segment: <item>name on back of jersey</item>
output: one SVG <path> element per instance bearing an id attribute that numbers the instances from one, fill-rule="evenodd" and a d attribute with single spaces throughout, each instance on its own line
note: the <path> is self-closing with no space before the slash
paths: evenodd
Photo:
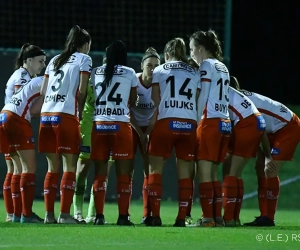
<path id="1" fill-rule="evenodd" d="M 45 97 L 45 101 L 44 101 L 45 103 L 50 102 L 65 102 L 66 95 L 55 94 L 53 95 L 48 95 Z"/>
<path id="2" fill-rule="evenodd" d="M 182 109 L 193 110 L 194 108 L 194 107 L 193 103 L 186 101 L 171 100 L 173 99 L 165 101 L 165 108 L 175 108 Z"/>
<path id="3" fill-rule="evenodd" d="M 114 115 L 112 116 L 118 115 L 123 116 L 121 115 L 126 115 L 125 112 L 125 110 L 121 108 L 109 108 L 105 107 L 103 108 L 96 108 L 94 112 L 94 116 L 103 115 L 105 116 L 109 116 Z"/>

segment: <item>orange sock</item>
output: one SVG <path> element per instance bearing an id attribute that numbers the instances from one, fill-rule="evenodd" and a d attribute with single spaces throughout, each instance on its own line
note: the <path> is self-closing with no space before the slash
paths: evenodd
<path id="1" fill-rule="evenodd" d="M 276 212 L 277 204 L 278 199 L 280 190 L 280 181 L 278 176 L 276 177 L 268 178 L 267 177 L 266 182 L 267 198 L 266 196 L 267 202 L 267 215 L 270 219 L 274 220 L 275 212 Z"/>
<path id="2" fill-rule="evenodd" d="M 146 175 L 144 178 L 142 194 L 143 196 L 143 217 L 146 217 L 150 215 L 148 199 L 148 178 Z"/>
<path id="3" fill-rule="evenodd" d="M 121 176 L 117 176 L 117 187 L 118 203 L 119 215 L 128 215 L 129 207 L 130 203 L 130 199 L 132 191 L 131 182 L 131 176 L 127 175 L 119 175 Z"/>
<path id="4" fill-rule="evenodd" d="M 60 186 L 60 191 L 61 195 L 60 202 L 60 212 L 63 213 L 70 214 L 70 209 L 73 201 L 74 191 L 75 193 L 76 179 L 76 174 L 73 172 L 64 172 L 62 178 Z"/>
<path id="5" fill-rule="evenodd" d="M 44 196 L 45 208 L 46 212 L 50 212 L 54 213 L 54 207 L 56 198 L 58 182 L 59 174 L 57 173 L 47 172 L 44 182 Z"/>
<path id="6" fill-rule="evenodd" d="M 188 178 L 184 179 L 182 179 L 178 180 L 178 203 L 179 207 L 178 214 L 176 219 L 179 220 L 184 220 L 186 216 L 187 212 L 187 209 L 191 199 L 193 192 L 193 180 Z"/>
<path id="7" fill-rule="evenodd" d="M 11 185 L 11 190 L 13 203 L 14 209 L 14 215 L 18 217 L 21 217 L 22 209 L 22 201 L 20 191 L 20 183 L 21 175 L 14 175 L 12 176 Z"/>
<path id="8" fill-rule="evenodd" d="M 191 216 L 191 211 L 193 204 L 194 190 L 194 182 L 193 180 L 192 189 L 192 195 L 190 200 L 189 201 L 188 206 L 186 212 L 186 216 Z"/>
<path id="9" fill-rule="evenodd" d="M 234 217 L 236 201 L 238 193 L 238 187 L 237 178 L 234 176 L 226 176 L 224 179 L 222 190 L 223 195 L 224 219 L 224 220 L 229 222 L 230 221 L 234 219 Z"/>
<path id="10" fill-rule="evenodd" d="M 128 209 L 127 214 L 130 215 L 130 204 L 132 196 L 132 178 L 130 178 L 130 191 L 131 189 L 130 194 L 128 200 L 129 200 L 128 207 Z"/>
<path id="11" fill-rule="evenodd" d="M 234 218 L 236 221 L 239 220 L 240 213 L 242 205 L 244 193 L 244 187 L 243 180 L 240 178 L 237 179 L 238 185 L 238 193 L 235 207 Z"/>
<path id="12" fill-rule="evenodd" d="M 213 186 L 212 182 L 207 182 L 203 183 L 199 183 L 199 190 L 200 202 L 202 209 L 202 217 L 205 218 L 213 218 Z"/>
<path id="13" fill-rule="evenodd" d="M 104 208 L 106 192 L 107 187 L 106 183 L 107 179 L 107 176 L 97 175 L 94 178 L 93 190 L 94 194 L 94 200 L 96 212 L 96 214 L 104 214 Z"/>
<path id="14" fill-rule="evenodd" d="M 260 212 L 261 213 L 260 216 L 266 216 L 267 214 L 267 200 L 266 195 L 267 197 L 266 184 L 266 178 L 264 177 L 262 178 L 258 178 L 258 200 Z"/>
<path id="15" fill-rule="evenodd" d="M 14 207 L 12 197 L 11 186 L 11 182 L 13 174 L 11 173 L 7 173 L 6 176 L 3 186 L 3 196 L 6 209 L 6 213 L 9 214 L 13 214 L 14 212 Z"/>
<path id="16" fill-rule="evenodd" d="M 27 217 L 31 216 L 33 203 L 35 192 L 35 174 L 29 173 L 22 173 L 21 176 L 20 186 L 21 188 L 22 208 L 22 214 L 26 217 Z"/>
<path id="17" fill-rule="evenodd" d="M 160 216 L 160 205 L 162 193 L 162 178 L 161 174 L 150 174 L 148 178 L 148 195 L 150 203 L 152 214 L 153 217 L 157 217 Z"/>
<path id="18" fill-rule="evenodd" d="M 218 217 L 222 217 L 222 187 L 220 181 L 214 181 L 213 184 L 213 204 L 214 218 Z"/>

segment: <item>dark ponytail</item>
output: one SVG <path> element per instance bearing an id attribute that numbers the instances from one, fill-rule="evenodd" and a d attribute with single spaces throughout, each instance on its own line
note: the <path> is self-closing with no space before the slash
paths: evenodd
<path id="1" fill-rule="evenodd" d="M 115 68 L 116 65 L 120 65 L 127 66 L 127 51 L 125 43 L 124 43 L 120 40 L 115 40 L 110 46 L 106 48 L 106 58 L 105 77 L 103 83 L 106 87 L 108 87 L 114 74 Z"/>
<path id="2" fill-rule="evenodd" d="M 86 30 L 82 29 L 77 25 L 74 25 L 70 31 L 67 38 L 63 52 L 58 56 L 54 62 L 54 70 L 58 70 L 67 62 L 71 55 L 75 52 L 86 43 L 90 43 L 91 39 L 90 35 L 89 34 Z"/>
<path id="3" fill-rule="evenodd" d="M 240 85 L 236 77 L 232 76 L 230 76 L 230 84 L 229 85 L 233 88 L 237 90 L 241 90 Z"/>
<path id="4" fill-rule="evenodd" d="M 31 58 L 42 55 L 46 55 L 44 51 L 39 47 L 34 45 L 29 45 L 31 44 L 27 43 L 22 46 L 20 51 L 16 59 L 15 66 L 15 70 L 16 70 L 23 66 L 24 62 L 29 58 Z"/>

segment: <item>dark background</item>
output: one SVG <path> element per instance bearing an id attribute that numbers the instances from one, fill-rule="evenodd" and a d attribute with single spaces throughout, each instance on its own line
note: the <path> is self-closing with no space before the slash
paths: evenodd
<path id="1" fill-rule="evenodd" d="M 24 1 L 9 0 L 0 0 L 0 51 L 0 103 L 3 103 L 5 85 L 13 70 L 13 61 L 19 48 L 26 42 L 37 45 L 48 51 L 47 62 L 54 55 L 51 50 L 62 50 L 65 39 L 72 25 L 76 24 L 89 31 L 92 37 L 92 43 L 91 54 L 94 66 L 101 64 L 103 50 L 115 39 L 122 39 L 127 45 L 128 51 L 134 53 L 142 53 L 150 46 L 162 53 L 165 43 L 175 37 L 183 37 L 186 41 L 188 50 L 188 35 L 199 29 L 206 30 L 210 28 L 215 29 L 223 43 L 227 43 L 224 29 L 225 11 L 225 0 L 179 0 L 175 1 L 141 0 L 31 0 Z M 299 37 L 300 15 L 299 2 L 295 4 L 287 0 L 277 4 L 272 1 L 263 1 L 259 0 L 249 1 L 233 0 L 232 19 L 231 48 L 230 73 L 238 77 L 243 88 L 260 93 L 287 104 L 300 104 L 298 89 L 298 80 L 297 73 L 299 53 L 298 48 L 300 41 Z M 176 179 L 175 171 L 168 170 L 174 163 L 173 157 L 167 164 L 167 172 L 164 176 L 164 198 L 171 197 L 176 200 L 176 183 L 172 180 Z M 37 178 L 37 195 L 42 193 L 43 178 L 47 170 L 45 156 L 38 155 L 38 175 L 43 177 Z M 135 178 L 133 198 L 139 198 L 141 194 L 142 178 Z M 140 55 L 130 56 L 128 65 L 139 71 Z M 136 175 L 142 176 L 142 162 L 139 153 L 136 158 Z M 107 196 L 112 198 L 115 194 L 115 178 L 111 178 Z M 1 158 L 0 183 L 4 178 L 6 168 L 4 162 Z M 33 125 L 36 136 L 38 131 L 38 121 L 34 120 Z"/>

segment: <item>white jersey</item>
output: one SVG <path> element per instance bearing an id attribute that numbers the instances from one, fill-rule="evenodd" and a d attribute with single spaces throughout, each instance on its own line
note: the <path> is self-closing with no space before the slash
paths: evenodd
<path id="1" fill-rule="evenodd" d="M 9 103 L 5 104 L 3 110 L 11 111 L 12 112 L 23 118 L 24 118 L 30 122 L 31 118 L 30 111 L 30 109 L 36 97 L 40 96 L 40 92 L 43 79 L 43 77 L 36 77 L 34 78 L 23 85 L 15 92 L 11 99 Z"/>
<path id="2" fill-rule="evenodd" d="M 151 96 L 152 90 L 151 86 L 148 87 L 143 84 L 142 79 L 142 73 L 138 73 L 137 75 L 139 82 L 138 80 L 137 88 L 138 98 L 139 96 L 138 106 L 135 106 L 131 108 L 131 110 L 132 114 L 137 122 L 137 125 L 141 127 L 150 125 L 149 124 L 150 120 L 153 115 L 155 111 L 154 106 L 152 102 Z"/>
<path id="3" fill-rule="evenodd" d="M 274 133 L 285 126 L 288 122 L 290 122 L 293 116 L 293 112 L 284 105 L 280 103 L 262 95 L 244 90 L 240 91 L 245 95 L 254 103 L 258 110 L 263 116 L 265 120 L 266 124 L 266 132 L 269 133 Z"/>
<path id="4" fill-rule="evenodd" d="M 243 119 L 248 117 L 251 115 L 260 113 L 254 104 L 250 99 L 240 92 L 231 87 L 229 89 L 229 112 L 230 118 L 234 123 L 236 126 L 236 123 Z"/>
<path id="5" fill-rule="evenodd" d="M 174 118 L 189 119 L 197 121 L 196 98 L 196 94 L 198 89 L 200 89 L 200 72 L 194 69 L 189 65 L 183 62 L 179 61 L 172 61 L 161 65 L 155 68 L 153 72 L 152 84 L 153 86 L 157 85 L 159 86 L 161 99 L 158 109 L 158 115 L 157 120 L 168 118 Z"/>
<path id="6" fill-rule="evenodd" d="M 29 73 L 26 69 L 21 67 L 12 74 L 8 81 L 6 85 L 5 94 L 5 104 L 9 103 L 11 98 L 13 95 L 16 87 L 20 87 L 20 86 L 25 84 L 32 79 Z"/>
<path id="7" fill-rule="evenodd" d="M 128 106 L 131 89 L 137 87 L 138 81 L 135 71 L 131 68 L 125 66 L 119 65 L 115 66 L 115 70 L 109 86 L 107 88 L 104 84 L 105 72 L 105 65 L 98 67 L 93 69 L 91 75 L 91 82 L 94 87 L 95 101 L 95 108 L 93 121 L 107 121 L 126 122 L 130 122 L 129 105 Z"/>
<path id="8" fill-rule="evenodd" d="M 210 88 L 209 93 L 208 100 L 204 109 L 203 113 L 203 117 L 208 118 L 216 118 L 229 119 L 229 113 L 228 109 L 229 103 L 229 82 L 230 76 L 227 67 L 221 62 L 216 59 L 210 58 L 203 61 L 200 66 L 201 84 L 210 84 Z"/>
<path id="9" fill-rule="evenodd" d="M 49 80 L 46 92 L 44 101 L 41 112 L 64 113 L 72 115 L 77 115 L 77 105 L 78 107 L 77 99 L 78 91 L 80 80 L 80 73 L 90 74 L 92 67 L 92 62 L 91 57 L 87 55 L 79 52 L 74 52 L 70 57 L 67 62 L 58 70 L 54 70 L 54 62 L 58 56 L 52 58 L 47 67 L 45 73 L 45 77 L 49 77 Z"/>

